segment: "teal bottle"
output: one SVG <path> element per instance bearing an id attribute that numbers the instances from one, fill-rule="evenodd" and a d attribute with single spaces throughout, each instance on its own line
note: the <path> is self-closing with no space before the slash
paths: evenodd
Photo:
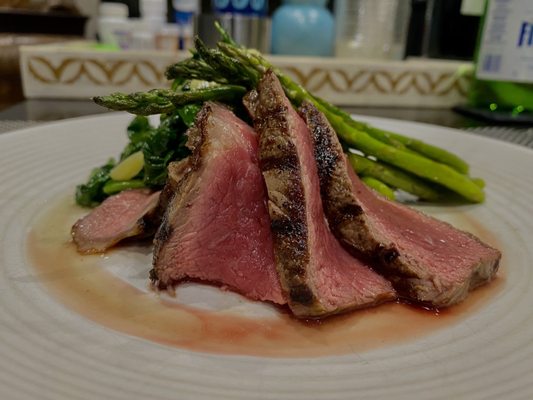
<path id="1" fill-rule="evenodd" d="M 332 56 L 334 51 L 335 30 L 334 19 L 331 13 L 326 7 L 327 0 L 285 0 L 282 5 L 274 12 L 272 19 L 272 54 L 315 56 Z"/>

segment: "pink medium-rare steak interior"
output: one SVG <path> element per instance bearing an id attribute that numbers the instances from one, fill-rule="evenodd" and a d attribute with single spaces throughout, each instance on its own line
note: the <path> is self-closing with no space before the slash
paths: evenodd
<path id="1" fill-rule="evenodd" d="M 339 240 L 356 252 L 372 260 L 382 273 L 391 280 L 401 296 L 410 300 L 440 307 L 451 305 L 463 299 L 471 289 L 492 279 L 497 271 L 500 253 L 470 234 L 459 230 L 444 222 L 437 220 L 399 203 L 389 201 L 368 188 L 359 179 L 347 161 L 337 137 L 324 115 L 308 102 L 299 109 L 310 128 L 319 172 L 322 196 L 329 223 Z"/>
<path id="2" fill-rule="evenodd" d="M 151 226 L 150 221 L 146 220 L 156 207 L 158 202 L 159 192 L 151 193 L 147 190 L 142 189 L 138 190 L 127 190 L 107 198 L 97 207 L 88 214 L 77 221 L 72 227 L 71 234 L 79 252 L 84 253 L 95 253 L 102 252 L 124 239 L 139 236 L 153 234 L 155 227 Z"/>
<path id="3" fill-rule="evenodd" d="M 346 251 L 332 234 L 327 224 L 323 209 L 320 193 L 320 188 L 310 133 L 305 123 L 286 99 L 290 119 L 294 125 L 291 130 L 294 143 L 300 158 L 302 184 L 307 205 L 306 224 L 309 229 L 308 235 L 309 246 L 311 250 L 310 265 L 311 278 L 319 300 L 328 312 L 337 312 L 347 308 L 361 308 L 395 298 L 394 292 L 390 284 L 370 269 L 370 265 L 355 258 Z"/>
<path id="4" fill-rule="evenodd" d="M 199 114 L 194 128 L 190 130 L 188 143 L 193 153 L 189 158 L 189 167 L 177 186 L 176 192 L 169 204 L 161 226 L 156 236 L 154 254 L 154 273 L 158 287 L 168 287 L 188 278 L 204 280 L 226 286 L 254 300 L 265 300 L 281 304 L 285 303 L 275 268 L 270 223 L 266 207 L 266 192 L 257 159 L 257 143 L 255 132 L 226 108 L 214 103 L 207 103 Z"/>
<path id="5" fill-rule="evenodd" d="M 247 98 L 247 106 L 254 118 L 254 125 L 260 137 L 259 142 L 260 165 L 267 185 L 277 267 L 284 290 L 288 293 L 289 304 L 295 315 L 302 317 L 316 317 L 340 312 L 351 309 L 371 306 L 395 298 L 395 294 L 390 283 L 375 273 L 364 263 L 348 254 L 330 232 L 323 212 L 318 177 L 309 130 L 288 101 L 274 73 L 268 71 L 258 85 L 257 93 L 251 93 Z"/>
<path id="6" fill-rule="evenodd" d="M 415 296 L 417 301 L 443 305 L 453 304 L 465 298 L 468 291 L 491 280 L 496 273 L 501 255 L 499 251 L 485 244 L 473 235 L 455 228 L 447 223 L 430 217 L 406 206 L 389 201 L 377 195 L 364 185 L 350 169 L 353 187 L 363 209 L 370 219 L 371 228 L 385 248 L 391 249 L 386 257 L 399 257 L 398 263 L 409 264 L 409 273 L 387 271 L 389 276 L 399 285 L 404 285 L 411 298 Z"/>

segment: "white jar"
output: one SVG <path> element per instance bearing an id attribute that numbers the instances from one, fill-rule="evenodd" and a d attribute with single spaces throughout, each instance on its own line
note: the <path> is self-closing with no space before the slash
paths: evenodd
<path id="1" fill-rule="evenodd" d="M 132 31 L 132 27 L 127 18 L 128 16 L 128 9 L 127 5 L 119 3 L 101 3 L 99 7 L 98 34 L 101 42 L 110 45 L 119 47 L 123 49 L 130 47 Z"/>
<path id="2" fill-rule="evenodd" d="M 336 35 L 336 57 L 351 57 L 377 59 L 402 59 L 404 56 L 408 25 L 410 16 L 411 0 L 335 0 Z"/>
<path id="3" fill-rule="evenodd" d="M 173 0 L 174 17 L 178 28 L 178 48 L 181 50 L 185 50 L 193 46 L 194 18 L 198 13 L 200 8 L 199 0 Z"/>

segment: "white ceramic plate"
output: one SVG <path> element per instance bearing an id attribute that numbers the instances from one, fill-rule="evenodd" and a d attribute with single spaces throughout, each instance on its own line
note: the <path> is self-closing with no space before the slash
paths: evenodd
<path id="1" fill-rule="evenodd" d="M 280 358 L 202 353 L 156 343 L 106 327 L 78 313 L 51 294 L 45 282 L 59 278 L 40 274 L 30 265 L 26 248 L 29 232 L 43 212 L 85 178 L 90 168 L 119 153 L 126 140 L 124 132 L 130 116 L 111 114 L 56 123 L 0 135 L 0 398 L 5 399 L 311 399 L 481 399 L 518 399 L 533 398 L 533 284 L 531 271 L 533 256 L 533 152 L 524 148 L 441 127 L 382 119 L 368 119 L 377 126 L 415 136 L 457 152 L 471 163 L 473 175 L 484 177 L 487 183 L 487 200 L 485 204 L 462 206 L 458 208 L 495 237 L 504 254 L 505 278 L 502 289 L 486 300 L 486 304 L 457 322 L 422 337 L 387 346 L 335 356 L 300 358 Z M 241 301 L 226 295 L 217 299 L 228 304 L 216 306 L 239 312 Z M 147 276 L 116 272 L 130 284 L 142 286 Z M 148 260 L 147 254 L 132 258 L 127 266 Z M 254 306 L 245 305 L 243 313 L 255 312 Z M 446 214 L 446 210 L 431 208 L 429 212 Z M 126 264 L 128 256 L 118 254 Z"/>

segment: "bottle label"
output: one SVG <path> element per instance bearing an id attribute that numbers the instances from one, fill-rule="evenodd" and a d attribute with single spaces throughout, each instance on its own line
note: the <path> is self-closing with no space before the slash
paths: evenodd
<path id="1" fill-rule="evenodd" d="M 177 34 L 178 42 L 178 50 L 184 50 L 193 47 L 193 24 L 194 12 L 175 11 L 175 17 L 176 23 L 178 30 L 178 36 Z"/>
<path id="2" fill-rule="evenodd" d="M 476 75 L 478 79 L 521 82 L 533 82 L 533 0 L 490 0 L 488 6 L 479 49 Z"/>

